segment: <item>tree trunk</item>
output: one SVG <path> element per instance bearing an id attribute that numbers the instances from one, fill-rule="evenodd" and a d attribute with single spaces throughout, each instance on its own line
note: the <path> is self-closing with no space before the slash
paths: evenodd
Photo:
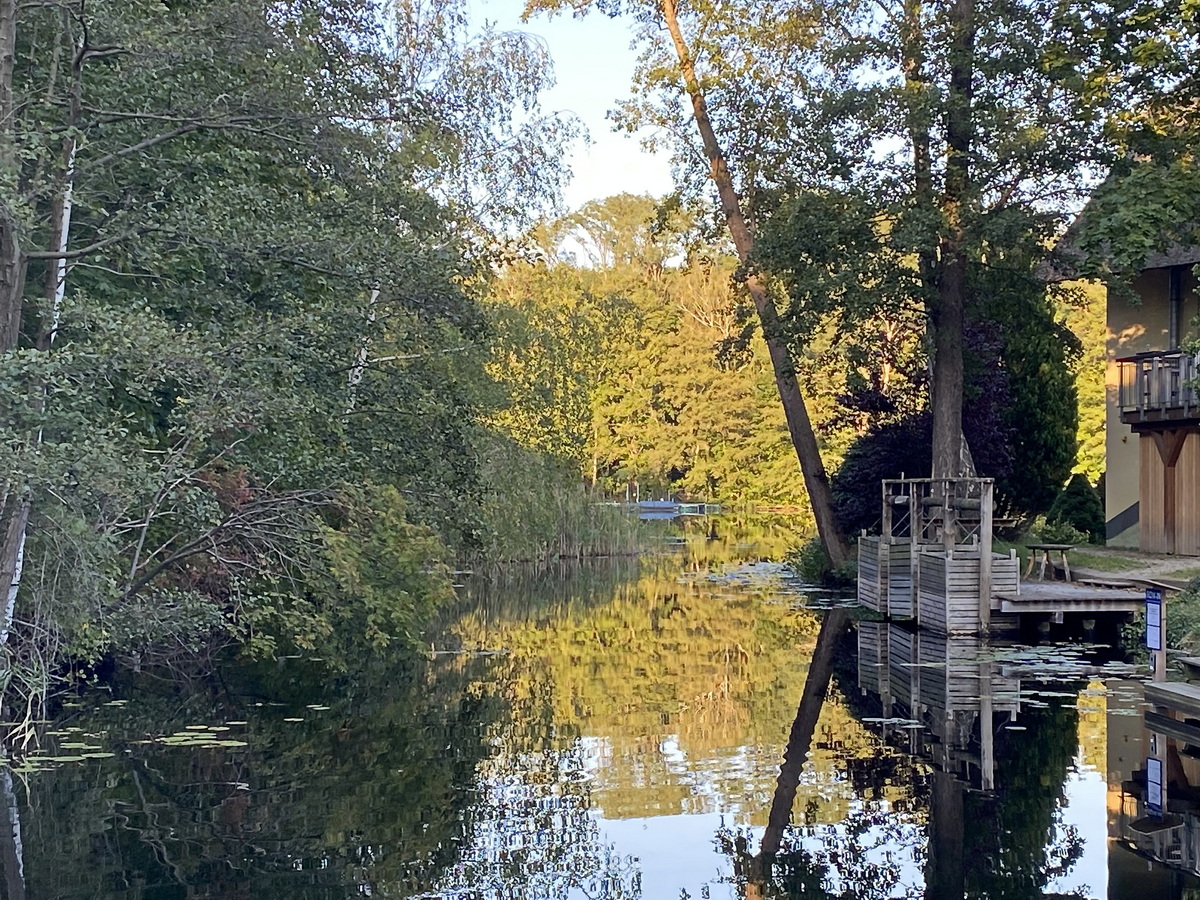
<path id="1" fill-rule="evenodd" d="M 833 667 L 834 652 L 838 641 L 850 621 L 849 614 L 845 609 L 832 609 L 825 614 L 810 663 L 797 713 L 791 729 L 760 850 L 761 857 L 769 858 L 778 853 L 784 830 L 791 820 L 792 809 L 803 768 L 807 759 L 816 725 L 827 693 Z"/>
<path id="2" fill-rule="evenodd" d="M 964 834 L 966 827 L 964 808 L 964 787 L 952 774 L 934 770 L 928 829 L 928 849 L 925 870 L 925 897 L 929 900 L 960 900 L 964 897 L 966 864 L 964 853 Z"/>
<path id="3" fill-rule="evenodd" d="M 6 353 L 16 349 L 19 343 L 27 262 L 22 252 L 17 222 L 7 205 L 0 201 L 0 353 Z"/>
<path id="4" fill-rule="evenodd" d="M 13 74 L 15 62 L 17 30 L 17 0 L 0 0 L 0 154 L 3 158 L 0 162 L 4 169 L 11 169 L 17 165 L 11 138 L 15 130 L 15 114 L 16 108 L 13 89 Z"/>
<path id="5" fill-rule="evenodd" d="M 920 217 L 931 225 L 938 220 L 932 168 L 931 139 L 930 135 L 931 123 L 928 108 L 930 88 L 927 78 L 924 28 L 922 20 L 924 0 L 905 0 L 901 25 L 902 67 L 907 92 L 911 95 L 908 126 L 913 155 L 913 168 L 914 205 Z M 918 266 L 921 282 L 928 295 L 932 296 L 936 287 L 937 252 L 932 237 L 918 249 Z"/>
<path id="6" fill-rule="evenodd" d="M 832 565 L 837 568 L 849 560 L 850 554 L 847 542 L 834 516 L 832 497 L 827 474 L 820 456 L 819 448 L 804 399 L 800 391 L 794 364 L 789 349 L 779 335 L 778 312 L 765 284 L 753 273 L 745 281 L 761 322 L 790 436 L 797 455 L 823 547 Z M 679 25 L 675 0 L 663 0 L 663 15 L 677 53 L 680 69 L 710 167 L 710 176 L 717 189 L 723 213 L 739 258 L 743 264 L 749 260 L 754 246 L 753 236 L 746 222 L 727 163 L 716 136 L 690 52 Z"/>
<path id="7" fill-rule="evenodd" d="M 774 858 L 779 852 L 785 830 L 790 823 L 797 790 L 832 675 L 834 653 L 839 639 L 850 621 L 849 613 L 843 609 L 833 609 L 826 613 L 819 632 L 798 708 L 790 732 L 759 851 L 749 862 L 745 897 L 749 900 L 759 900 L 767 895 Z"/>
<path id="8" fill-rule="evenodd" d="M 31 505 L 28 497 L 18 492 L 10 492 L 0 513 L 0 538 L 4 541 L 0 545 L 0 600 L 3 604 L 0 625 L 0 645 L 7 643 L 13 620 L 23 567 L 27 530 Z"/>
<path id="9" fill-rule="evenodd" d="M 0 354 L 8 353 L 18 348 L 21 329 L 27 261 L 22 251 L 19 228 L 14 212 L 6 202 L 0 201 Z M 5 613 L 14 602 L 23 560 L 24 538 L 30 506 L 24 495 L 23 486 L 6 481 L 0 506 L 0 601 Z M 17 0 L 0 0 L 0 180 L 16 180 L 18 161 L 15 156 L 13 139 L 16 109 L 13 90 L 13 71 L 16 46 Z M 0 624 L 0 635 L 6 638 L 11 617 L 9 613 Z M 3 473 L 7 480 L 12 473 Z"/>
<path id="10" fill-rule="evenodd" d="M 0 773 L 0 801 L 3 805 L 3 823 L 0 827 L 0 862 L 3 866 L 7 900 L 25 900 L 26 891 L 20 811 L 11 770 L 6 765 Z"/>
<path id="11" fill-rule="evenodd" d="M 963 381 L 963 336 L 967 287 L 967 260 L 963 219 L 970 188 L 970 156 L 972 140 L 972 99 L 973 59 L 975 39 L 974 0 L 953 0 L 949 9 L 951 38 L 949 91 L 946 102 L 945 127 L 948 153 L 942 203 L 943 227 L 939 245 L 940 261 L 932 323 L 935 344 L 932 392 L 933 433 L 933 478 L 952 478 L 961 475 L 963 452 L 962 419 Z"/>

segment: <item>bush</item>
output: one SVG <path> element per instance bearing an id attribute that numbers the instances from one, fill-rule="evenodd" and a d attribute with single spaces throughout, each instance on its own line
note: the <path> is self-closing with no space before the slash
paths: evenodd
<path id="1" fill-rule="evenodd" d="M 835 569 L 831 565 L 819 538 L 815 535 L 790 553 L 784 563 L 806 583 L 838 587 L 853 585 L 856 581 L 857 569 L 856 561 L 853 557 L 842 566 Z"/>
<path id="2" fill-rule="evenodd" d="M 831 489 L 837 518 L 844 532 L 852 536 L 865 529 L 870 532 L 879 530 L 881 510 L 881 481 L 902 477 L 927 477 L 931 468 L 930 422 L 927 413 L 915 417 L 875 426 L 854 441 L 831 480 Z"/>
<path id="3" fill-rule="evenodd" d="M 1105 514 L 1097 493 L 1083 473 L 1076 473 L 1054 501 L 1046 518 L 1053 525 L 1067 525 L 1088 536 L 1089 542 L 1096 543 L 1103 541 L 1106 527 Z"/>
<path id="4" fill-rule="evenodd" d="M 1173 649 L 1180 649 L 1194 652 L 1200 648 L 1200 578 L 1192 580 L 1182 592 L 1171 600 L 1169 613 L 1166 617 L 1167 646 Z"/>
<path id="5" fill-rule="evenodd" d="M 1031 525 L 1028 537 L 1031 542 L 1053 544 L 1068 544 L 1075 545 L 1089 543 L 1091 537 L 1067 522 L 1051 522 L 1044 516 L 1038 516 Z"/>

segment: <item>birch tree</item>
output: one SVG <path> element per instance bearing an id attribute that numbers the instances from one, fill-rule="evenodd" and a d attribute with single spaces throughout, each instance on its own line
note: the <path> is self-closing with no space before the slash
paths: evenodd
<path id="1" fill-rule="evenodd" d="M 489 229 L 552 206 L 560 174 L 552 165 L 572 125 L 537 112 L 536 96 L 550 78 L 537 45 L 488 33 L 472 38 L 455 0 L 420 5 L 411 27 L 421 46 L 405 43 L 393 4 L 227 1 L 204 5 L 72 0 L 66 3 L 0 5 L 0 238 L 6 261 L 0 274 L 0 369 L 5 379 L 0 594 L 8 603 L 3 624 L 9 657 L 28 652 L 31 697 L 88 625 L 87 654 L 139 637 L 103 633 L 118 618 L 137 631 L 136 609 L 147 594 L 181 589 L 219 621 L 238 607 L 228 590 L 247 574 L 264 584 L 307 555 L 338 485 L 377 479 L 410 492 L 382 517 L 452 505 L 470 481 L 473 380 L 484 381 L 478 344 L 483 322 L 471 291 L 481 278 Z M 23 600 L 17 596 L 22 557 L 38 588 Z M 38 539 L 36 559 L 23 552 L 30 534 Z"/>

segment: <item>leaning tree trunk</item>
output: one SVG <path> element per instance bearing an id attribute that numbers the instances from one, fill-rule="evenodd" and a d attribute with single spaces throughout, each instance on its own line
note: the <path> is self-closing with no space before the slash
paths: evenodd
<path id="1" fill-rule="evenodd" d="M 833 567 L 840 566 L 849 559 L 849 548 L 834 515 L 832 495 L 816 437 L 798 381 L 791 354 L 780 333 L 778 312 L 765 284 L 752 273 L 746 283 L 760 320 L 770 356 L 776 384 L 784 410 L 790 436 L 797 455 L 823 547 Z M 710 176 L 717 189 L 723 213 L 739 258 L 743 264 L 749 260 L 754 246 L 753 236 L 746 222 L 725 156 L 717 139 L 689 49 L 680 29 L 675 0 L 663 0 L 663 15 L 677 53 L 680 69 L 710 167 Z"/>
<path id="2" fill-rule="evenodd" d="M 971 184 L 970 167 L 975 31 L 974 0 L 953 0 L 949 9 L 951 34 L 949 90 L 946 102 L 945 125 L 948 152 L 942 204 L 943 226 L 939 247 L 940 259 L 932 321 L 935 348 L 932 387 L 933 438 L 933 478 L 953 478 L 962 474 L 963 445 L 962 416 L 964 365 L 963 361 L 965 313 L 968 269 L 964 220 Z"/>

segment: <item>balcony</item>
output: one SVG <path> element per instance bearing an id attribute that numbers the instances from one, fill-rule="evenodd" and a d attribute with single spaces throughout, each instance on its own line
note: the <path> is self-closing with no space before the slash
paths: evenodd
<path id="1" fill-rule="evenodd" d="M 1120 369 L 1119 398 L 1121 421 L 1131 426 L 1175 423 L 1200 420 L 1200 394 L 1197 389 L 1197 381 L 1200 377 L 1200 356 L 1178 350 L 1145 353 L 1117 360 Z"/>

